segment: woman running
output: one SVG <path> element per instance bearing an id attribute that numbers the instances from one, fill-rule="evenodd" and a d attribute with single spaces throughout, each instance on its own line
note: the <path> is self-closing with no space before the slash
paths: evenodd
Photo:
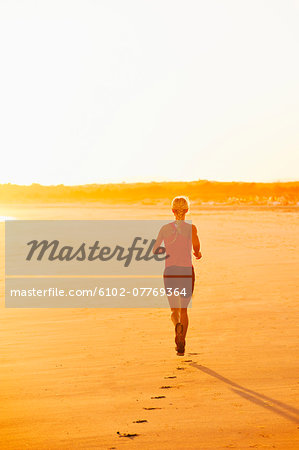
<path id="1" fill-rule="evenodd" d="M 199 260 L 202 256 L 200 250 L 200 243 L 195 225 L 185 222 L 185 216 L 189 209 L 189 201 L 187 197 L 181 196 L 173 199 L 172 204 L 172 211 L 175 217 L 175 221 L 165 225 L 160 230 L 153 249 L 154 253 L 159 252 L 159 248 L 164 240 L 167 258 L 165 259 L 164 284 L 166 292 L 171 309 L 171 319 L 175 327 L 175 336 L 176 350 L 178 355 L 183 355 L 185 351 L 185 340 L 188 327 L 188 317 L 187 310 L 194 288 L 195 277 L 194 268 L 192 264 L 192 246 L 194 251 L 194 257 Z"/>

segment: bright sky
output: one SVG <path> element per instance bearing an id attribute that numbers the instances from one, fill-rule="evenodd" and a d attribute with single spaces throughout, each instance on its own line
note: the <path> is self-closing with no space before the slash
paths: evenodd
<path id="1" fill-rule="evenodd" d="M 18 0 L 0 0 L 0 119 L 1 123 L 0 144 L 1 152 L 0 183 L 78 184 L 131 181 L 212 179 L 217 180 L 271 181 L 299 179 L 299 60 L 298 55 L 299 33 L 299 0 L 135 0 Z"/>

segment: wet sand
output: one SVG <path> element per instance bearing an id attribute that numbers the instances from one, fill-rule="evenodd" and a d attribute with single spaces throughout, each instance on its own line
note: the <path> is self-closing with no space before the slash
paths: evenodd
<path id="1" fill-rule="evenodd" d="M 204 259 L 195 263 L 197 281 L 191 310 L 185 357 L 177 356 L 174 349 L 173 332 L 168 309 L 4 309 L 4 232 L 1 223 L 1 320 L 0 449 L 7 449 L 191 449 L 295 449 L 299 447 L 298 367 L 299 209 L 216 208 L 194 209 L 190 217 L 198 227 Z M 31 219 L 172 219 L 166 208 L 87 205 L 41 206 L 1 207 L 0 215 Z"/>

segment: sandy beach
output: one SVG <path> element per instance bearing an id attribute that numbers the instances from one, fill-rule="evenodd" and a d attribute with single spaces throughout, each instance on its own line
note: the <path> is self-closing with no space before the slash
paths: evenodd
<path id="1" fill-rule="evenodd" d="M 299 208 L 211 208 L 194 209 L 189 217 L 197 225 L 202 245 L 203 260 L 195 262 L 196 280 L 185 357 L 177 356 L 174 349 L 173 331 L 168 309 L 9 309 L 4 307 L 4 226 L 1 222 L 1 320 L 0 449 L 93 449 L 200 450 L 233 448 L 238 449 L 299 449 L 298 368 Z M 0 215 L 26 219 L 172 219 L 166 207 L 140 206 L 103 206 L 94 204 L 2 207 Z"/>

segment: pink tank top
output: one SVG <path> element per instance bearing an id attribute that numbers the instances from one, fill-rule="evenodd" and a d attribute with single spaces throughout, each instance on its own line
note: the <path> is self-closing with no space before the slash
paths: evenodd
<path id="1" fill-rule="evenodd" d="M 164 238 L 166 253 L 169 257 L 165 261 L 165 267 L 173 266 L 177 266 L 192 267 L 192 225 L 181 220 L 179 225 L 175 222 L 170 223 L 165 229 Z"/>

